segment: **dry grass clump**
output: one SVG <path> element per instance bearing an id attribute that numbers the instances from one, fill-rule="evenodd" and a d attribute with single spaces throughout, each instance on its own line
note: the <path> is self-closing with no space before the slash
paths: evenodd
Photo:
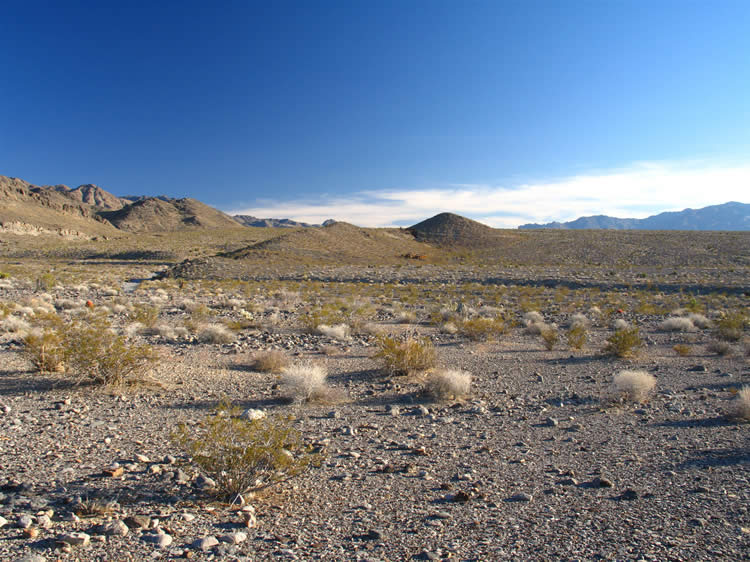
<path id="1" fill-rule="evenodd" d="M 415 324 L 417 321 L 417 315 L 415 311 L 409 310 L 400 310 L 396 315 L 396 321 L 401 324 Z"/>
<path id="2" fill-rule="evenodd" d="M 670 317 L 664 320 L 660 324 L 660 329 L 665 331 L 682 332 L 691 332 L 696 330 L 696 327 L 690 318 L 678 316 Z"/>
<path id="3" fill-rule="evenodd" d="M 331 401 L 332 393 L 330 388 L 327 383 L 327 370 L 323 365 L 310 363 L 298 363 L 285 368 L 282 372 L 281 379 L 282 383 L 287 389 L 291 398 L 296 401 L 305 402 L 327 402 Z"/>
<path id="4" fill-rule="evenodd" d="M 531 335 L 537 335 L 541 334 L 541 331 L 544 324 L 544 319 L 542 315 L 537 311 L 528 311 L 523 315 L 522 321 L 527 333 Z"/>
<path id="5" fill-rule="evenodd" d="M 750 421 L 750 386 L 745 386 L 740 389 L 735 398 L 733 406 L 733 410 L 731 413 L 731 417 L 739 420 Z"/>
<path id="6" fill-rule="evenodd" d="M 711 321 L 705 316 L 701 314 L 697 313 L 689 313 L 687 317 L 697 328 L 704 329 L 711 327 Z"/>
<path id="7" fill-rule="evenodd" d="M 476 317 L 461 322 L 458 327 L 458 331 L 467 338 L 473 341 L 485 341 L 493 339 L 504 333 L 506 329 L 504 321 L 501 317 L 490 318 L 482 317 Z M 445 323 L 442 330 L 445 330 Z"/>
<path id="8" fill-rule="evenodd" d="M 614 322 L 613 321 L 612 328 L 617 331 L 629 328 L 630 324 L 625 320 L 621 318 L 617 318 Z"/>
<path id="9" fill-rule="evenodd" d="M 451 335 L 458 333 L 459 329 L 454 322 L 446 322 L 439 326 L 439 332 Z"/>
<path id="10" fill-rule="evenodd" d="M 15 333 L 21 335 L 27 334 L 31 328 L 30 324 L 22 318 L 10 315 L 4 318 L 0 324 L 0 330 L 5 333 Z"/>
<path id="11" fill-rule="evenodd" d="M 730 354 L 732 350 L 731 346 L 728 342 L 724 341 L 715 340 L 707 343 L 706 350 L 711 353 L 721 356 L 725 356 Z"/>
<path id="12" fill-rule="evenodd" d="M 684 357 L 689 356 L 691 352 L 692 351 L 690 346 L 685 344 L 674 344 L 673 349 L 679 356 Z"/>
<path id="13" fill-rule="evenodd" d="M 439 369 L 429 374 L 424 386 L 425 393 L 434 399 L 440 401 L 461 399 L 470 396 L 472 376 L 469 372 L 455 369 Z"/>
<path id="14" fill-rule="evenodd" d="M 196 335 L 199 341 L 204 343 L 219 344 L 224 344 L 233 342 L 235 339 L 235 334 L 223 324 L 206 324 L 199 328 Z"/>
<path id="15" fill-rule="evenodd" d="M 607 342 L 604 348 L 605 354 L 613 355 L 622 358 L 631 357 L 635 355 L 643 345 L 639 332 L 638 327 L 629 327 L 618 330 L 606 340 Z"/>
<path id="16" fill-rule="evenodd" d="M 378 339 L 379 351 L 373 356 L 383 361 L 385 370 L 391 375 L 405 375 L 426 370 L 435 366 L 437 355 L 434 347 L 429 339 L 420 339 L 410 338 L 404 341 L 400 341 L 390 336 L 383 336 Z"/>
<path id="17" fill-rule="evenodd" d="M 644 370 L 622 370 L 613 377 L 613 387 L 616 398 L 630 402 L 641 403 L 645 401 L 650 393 L 654 388 L 656 384 L 656 378 Z"/>
<path id="18" fill-rule="evenodd" d="M 319 324 L 315 330 L 321 335 L 345 342 L 351 338 L 351 330 L 349 326 L 345 324 L 338 324 L 331 326 L 324 324 Z"/>
<path id="19" fill-rule="evenodd" d="M 290 360 L 287 354 L 280 350 L 270 350 L 266 351 L 262 351 L 256 354 L 253 361 L 252 368 L 254 371 L 268 373 L 280 373 L 289 366 Z"/>

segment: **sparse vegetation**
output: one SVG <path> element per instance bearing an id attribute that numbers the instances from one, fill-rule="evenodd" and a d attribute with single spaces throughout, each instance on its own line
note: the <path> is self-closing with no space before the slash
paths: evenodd
<path id="1" fill-rule="evenodd" d="M 580 350 L 585 346 L 587 338 L 587 330 L 585 324 L 574 322 L 570 327 L 567 333 L 567 343 L 571 349 Z"/>
<path id="2" fill-rule="evenodd" d="M 304 402 L 323 402 L 330 401 L 332 394 L 327 382 L 327 371 L 323 365 L 310 363 L 297 363 L 285 368 L 282 372 L 281 380 L 293 400 Z"/>
<path id="3" fill-rule="evenodd" d="M 290 360 L 287 354 L 279 350 L 269 350 L 257 353 L 252 364 L 253 370 L 266 373 L 280 373 L 290 364 Z"/>
<path id="4" fill-rule="evenodd" d="M 676 317 L 671 317 L 664 320 L 660 323 L 660 328 L 665 331 L 688 332 L 696 331 L 696 328 L 692 321 L 686 317 L 674 316 Z"/>
<path id="5" fill-rule="evenodd" d="M 716 323 L 717 337 L 723 340 L 732 342 L 739 341 L 742 337 L 744 328 L 748 320 L 747 319 L 746 315 L 741 312 L 732 312 L 722 316 Z"/>
<path id="6" fill-rule="evenodd" d="M 638 352 L 643 345 L 638 327 L 627 327 L 618 330 L 608 338 L 604 350 L 605 354 L 613 355 L 622 358 L 632 357 Z"/>
<path id="7" fill-rule="evenodd" d="M 235 501 L 239 495 L 277 485 L 299 475 L 310 466 L 318 462 L 319 456 L 312 453 L 310 447 L 306 446 L 299 432 L 292 427 L 289 421 L 278 417 L 268 417 L 252 420 L 240 418 L 240 409 L 223 402 L 213 414 L 206 417 L 197 427 L 180 424 L 172 437 L 173 441 L 183 449 L 194 463 L 216 483 L 215 493 L 224 499 Z"/>
<path id="8" fill-rule="evenodd" d="M 557 344 L 559 340 L 559 334 L 557 326 L 553 324 L 549 325 L 544 324 L 540 331 L 540 335 L 544 344 L 546 349 L 550 351 L 554 349 Z"/>
<path id="9" fill-rule="evenodd" d="M 208 324 L 198 328 L 197 335 L 198 340 L 205 343 L 220 344 L 232 343 L 235 339 L 236 335 L 223 324 Z"/>
<path id="10" fill-rule="evenodd" d="M 441 401 L 466 398 L 470 395 L 472 377 L 469 372 L 455 369 L 437 369 L 429 374 L 425 383 L 424 387 L 426 394 L 436 400 Z"/>
<path id="11" fill-rule="evenodd" d="M 428 339 L 420 339 L 410 338 L 404 341 L 400 341 L 390 336 L 383 336 L 378 339 L 379 350 L 374 356 L 382 361 L 387 372 L 393 375 L 407 375 L 415 372 L 424 371 L 435 366 L 437 355 L 434 347 Z"/>
<path id="12" fill-rule="evenodd" d="M 690 346 L 685 344 L 674 344 L 673 349 L 679 356 L 684 357 L 689 356 L 692 350 Z"/>
<path id="13" fill-rule="evenodd" d="M 715 340 L 708 343 L 706 347 L 707 351 L 714 354 L 721 356 L 725 356 L 731 353 L 732 349 L 731 345 L 727 341 Z"/>
<path id="14" fill-rule="evenodd" d="M 494 339 L 505 332 L 506 328 L 503 319 L 498 316 L 493 318 L 477 317 L 466 320 L 459 324 L 458 331 L 467 338 L 473 341 L 485 341 Z M 443 324 L 443 330 L 446 330 L 446 324 Z"/>
<path id="15" fill-rule="evenodd" d="M 739 420 L 750 421 L 750 386 L 743 386 L 738 392 L 735 398 L 733 411 L 731 412 L 731 416 Z"/>
<path id="16" fill-rule="evenodd" d="M 616 374 L 613 379 L 613 387 L 616 398 L 630 402 L 640 403 L 645 401 L 650 393 L 656 385 L 656 380 L 652 375 L 645 371 L 641 370 L 623 370 Z"/>

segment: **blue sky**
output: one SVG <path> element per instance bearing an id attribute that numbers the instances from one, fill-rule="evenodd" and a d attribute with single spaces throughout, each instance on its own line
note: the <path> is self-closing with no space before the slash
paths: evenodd
<path id="1" fill-rule="evenodd" d="M 498 227 L 533 221 L 568 220 L 587 213 L 634 216 L 750 198 L 750 3 L 744 1 L 558 1 L 386 0 L 211 2 L 30 0 L 0 4 L 0 174 L 19 177 L 36 184 L 97 184 L 118 195 L 143 194 L 194 197 L 227 211 L 314 221 L 331 217 L 367 226 L 414 223 L 442 211 L 455 211 Z"/>

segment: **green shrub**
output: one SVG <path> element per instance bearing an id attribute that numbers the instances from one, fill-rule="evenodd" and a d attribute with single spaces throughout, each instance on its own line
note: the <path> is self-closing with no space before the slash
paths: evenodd
<path id="1" fill-rule="evenodd" d="M 542 339 L 547 350 L 552 350 L 559 341 L 559 334 L 557 326 L 553 325 L 544 325 L 540 331 L 540 335 Z"/>
<path id="2" fill-rule="evenodd" d="M 604 352 L 621 358 L 630 357 L 636 354 L 643 344 L 637 327 L 627 327 L 618 330 L 606 340 L 607 342 L 604 348 Z"/>
<path id="3" fill-rule="evenodd" d="M 299 432 L 294 429 L 288 420 L 270 417 L 251 420 L 241 418 L 239 409 L 225 402 L 220 405 L 214 413 L 206 417 L 197 427 L 180 424 L 172 436 L 173 441 L 186 452 L 202 471 L 216 482 L 216 493 L 224 499 L 235 500 L 238 495 L 263 489 L 286 481 L 300 474 L 309 467 L 319 463 L 319 455 L 312 453 L 310 447 L 305 444 Z"/>
<path id="4" fill-rule="evenodd" d="M 386 371 L 393 375 L 403 375 L 426 370 L 435 366 L 437 357 L 435 349 L 429 339 L 418 339 L 410 338 L 405 341 L 400 341 L 390 336 L 383 336 L 378 339 L 379 351 L 373 356 L 383 361 Z"/>
<path id="5" fill-rule="evenodd" d="M 716 322 L 716 327 L 717 337 L 726 341 L 738 341 L 742 338 L 744 327 L 748 320 L 746 316 L 741 312 L 734 312 L 725 315 Z"/>
<path id="6" fill-rule="evenodd" d="M 87 380 L 98 384 L 117 385 L 140 379 L 157 359 L 157 355 L 151 346 L 132 344 L 124 337 L 115 333 L 106 319 L 102 317 L 92 316 L 85 319 L 71 323 L 64 328 L 63 343 L 65 350 L 66 371 L 82 380 Z"/>
<path id="7" fill-rule="evenodd" d="M 582 323 L 573 323 L 567 333 L 567 343 L 571 349 L 580 350 L 584 347 L 587 339 L 587 331 L 586 326 Z"/>
<path id="8" fill-rule="evenodd" d="M 501 317 L 489 318 L 477 317 L 463 321 L 459 325 L 459 330 L 462 335 L 473 341 L 484 341 L 493 339 L 505 332 L 505 323 Z"/>
<path id="9" fill-rule="evenodd" d="M 132 321 L 137 322 L 148 328 L 153 328 L 158 320 L 160 311 L 158 307 L 140 303 L 135 305 L 133 310 L 129 316 Z"/>
<path id="10" fill-rule="evenodd" d="M 23 339 L 24 346 L 23 353 L 40 372 L 61 372 L 64 368 L 66 349 L 64 345 L 63 330 L 64 322 L 55 314 L 45 314 L 34 317 L 35 326 Z"/>

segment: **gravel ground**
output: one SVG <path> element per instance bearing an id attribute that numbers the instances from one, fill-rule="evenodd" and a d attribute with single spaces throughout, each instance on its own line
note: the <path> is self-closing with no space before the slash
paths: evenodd
<path id="1" fill-rule="evenodd" d="M 244 330 L 234 344 L 167 343 L 150 336 L 163 358 L 150 377 L 159 384 L 115 390 L 71 385 L 62 377 L 37 374 L 21 354 L 17 334 L 5 333 L 0 344 L 0 560 L 134 560 L 179 558 L 237 560 L 440 560 L 738 560 L 750 558 L 750 425 L 729 419 L 736 390 L 750 381 L 750 364 L 738 344 L 725 357 L 707 353 L 708 329 L 682 335 L 658 330 L 659 316 L 636 316 L 647 344 L 636 359 L 617 360 L 599 353 L 611 329 L 594 326 L 584 351 L 545 350 L 540 339 L 515 328 L 496 342 L 474 343 L 458 335 L 438 334 L 433 326 L 379 322 L 385 329 L 416 332 L 434 338 L 442 365 L 468 370 L 473 376 L 473 394 L 466 401 L 434 403 L 423 396 L 416 378 L 385 376 L 373 356 L 374 337 L 360 336 L 345 344 L 320 336 L 304 335 L 288 321 L 271 328 Z M 285 484 L 249 499 L 247 511 L 212 500 L 202 488 L 203 480 L 169 438 L 177 423 L 201 420 L 224 397 L 243 407 L 292 415 L 305 438 L 326 452 L 322 465 Z M 289 404 L 275 375 L 253 372 L 250 366 L 256 349 L 283 348 L 296 360 L 312 359 L 327 366 L 330 386 L 346 391 L 349 400 L 336 404 Z M 658 382 L 650 400 L 642 404 L 610 403 L 612 375 L 626 367 L 647 370 Z M 31 289 L 0 289 L 1 300 L 19 302 Z M 688 341 L 692 351 L 687 357 L 678 356 L 671 347 Z M 323 345 L 336 346 L 333 354 L 320 353 Z M 562 313 L 547 318 L 564 325 Z"/>

